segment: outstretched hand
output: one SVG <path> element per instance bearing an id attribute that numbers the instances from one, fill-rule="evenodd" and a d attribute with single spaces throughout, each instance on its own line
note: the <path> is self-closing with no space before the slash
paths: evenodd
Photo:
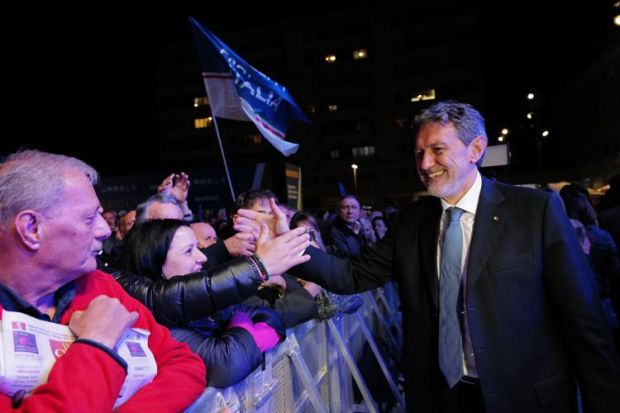
<path id="1" fill-rule="evenodd" d="M 229 254 L 234 257 L 243 256 L 249 256 L 253 254 L 256 248 L 256 240 L 257 236 L 252 233 L 244 232 L 239 232 L 233 236 L 225 240 L 224 239 L 224 244 Z"/>
<path id="2" fill-rule="evenodd" d="M 304 263 L 310 259 L 310 255 L 302 255 L 306 248 L 310 245 L 309 236 L 303 227 L 296 228 L 286 233 L 273 238 L 269 238 L 269 230 L 266 224 L 262 223 L 256 246 L 256 252 L 270 274 L 282 274 L 292 267 Z"/>
<path id="3" fill-rule="evenodd" d="M 258 239 L 261 224 L 266 224 L 268 229 L 268 237 L 273 238 L 289 231 L 289 224 L 286 216 L 277 205 L 274 198 L 270 198 L 269 201 L 272 214 L 245 209 L 239 209 L 235 216 L 233 228 L 240 232 L 252 233 Z"/>
<path id="4" fill-rule="evenodd" d="M 269 199 L 271 209 L 274 216 L 275 217 L 274 230 L 276 236 L 289 232 L 290 229 L 288 220 L 285 214 L 278 206 L 274 197 Z"/>

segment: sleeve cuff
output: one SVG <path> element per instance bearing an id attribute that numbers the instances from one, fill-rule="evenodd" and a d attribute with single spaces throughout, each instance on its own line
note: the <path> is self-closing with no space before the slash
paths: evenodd
<path id="1" fill-rule="evenodd" d="M 106 346 L 98 342 L 92 340 L 86 339 L 78 339 L 73 343 L 82 343 L 99 349 L 105 352 L 111 357 L 127 372 L 127 364 L 125 360 L 121 358 L 118 354 Z"/>

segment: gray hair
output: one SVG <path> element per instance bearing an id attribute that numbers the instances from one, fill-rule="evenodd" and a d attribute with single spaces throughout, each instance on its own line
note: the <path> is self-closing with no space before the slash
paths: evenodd
<path id="1" fill-rule="evenodd" d="M 143 223 L 147 221 L 147 212 L 151 205 L 155 203 L 172 204 L 180 207 L 175 197 L 168 195 L 159 193 L 149 197 L 146 201 L 140 204 L 136 208 L 136 214 L 135 221 L 134 225 L 138 225 Z"/>
<path id="2" fill-rule="evenodd" d="M 438 123 L 446 127 L 450 123 L 454 126 L 457 131 L 458 137 L 467 147 L 477 136 L 482 136 L 487 143 L 488 141 L 487 134 L 485 128 L 485 120 L 478 110 L 469 104 L 452 101 L 441 101 L 426 109 L 419 114 L 414 118 L 414 123 L 418 131 L 423 126 L 429 123 Z M 480 167 L 484 157 L 484 153 L 476 164 Z"/>
<path id="3" fill-rule="evenodd" d="M 65 184 L 64 177 L 67 171 L 72 170 L 83 172 L 94 186 L 98 179 L 98 173 L 94 168 L 79 159 L 63 155 L 48 153 L 36 150 L 23 150 L 8 155 L 0 165 L 0 227 L 7 229 L 9 220 L 21 211 L 29 209 L 44 211 L 60 201 Z"/>

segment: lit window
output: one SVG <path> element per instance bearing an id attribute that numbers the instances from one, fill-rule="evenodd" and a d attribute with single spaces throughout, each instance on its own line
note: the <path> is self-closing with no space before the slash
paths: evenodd
<path id="1" fill-rule="evenodd" d="M 330 150 L 330 159 L 338 159 L 340 156 L 340 151 L 336 149 L 332 150 Z"/>
<path id="2" fill-rule="evenodd" d="M 429 90 L 424 90 L 411 96 L 410 100 L 412 101 L 410 102 L 417 102 L 421 101 L 434 100 L 436 97 L 435 93 L 435 89 L 427 89 Z"/>
<path id="3" fill-rule="evenodd" d="M 375 151 L 375 147 L 373 146 L 365 146 L 361 147 L 357 147 L 353 148 L 352 152 L 354 158 L 371 157 L 374 157 Z"/>
<path id="4" fill-rule="evenodd" d="M 334 63 L 336 60 L 336 55 L 334 54 L 330 54 L 325 57 L 325 61 L 329 63 Z"/>
<path id="5" fill-rule="evenodd" d="M 209 104 L 208 99 L 206 96 L 201 96 L 203 97 L 198 97 L 194 98 L 194 107 L 205 106 Z"/>
<path id="6" fill-rule="evenodd" d="M 367 57 L 367 51 L 368 50 L 364 49 L 353 50 L 353 59 L 355 60 L 362 59 L 366 59 Z"/>
<path id="7" fill-rule="evenodd" d="M 194 119 L 194 125 L 195 129 L 211 127 L 213 120 L 214 119 L 210 116 L 205 118 L 200 118 Z"/>
<path id="8" fill-rule="evenodd" d="M 338 105 L 334 104 L 330 104 L 332 105 L 328 105 L 328 108 L 329 112 L 336 112 L 338 109 Z"/>
<path id="9" fill-rule="evenodd" d="M 262 140 L 262 136 L 259 134 L 254 134 L 250 135 L 247 135 L 245 140 L 246 140 L 247 143 L 256 144 L 260 144 Z"/>

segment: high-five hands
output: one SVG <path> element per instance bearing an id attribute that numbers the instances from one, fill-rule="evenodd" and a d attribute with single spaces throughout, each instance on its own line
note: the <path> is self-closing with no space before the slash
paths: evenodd
<path id="1" fill-rule="evenodd" d="M 270 198 L 269 201 L 272 214 L 267 214 L 247 209 L 239 209 L 235 217 L 234 229 L 240 232 L 251 233 L 257 238 L 260 231 L 260 225 L 263 223 L 267 225 L 269 239 L 285 233 L 289 231 L 289 224 L 286 216 L 278 206 L 273 198 Z"/>
<path id="2" fill-rule="evenodd" d="M 267 224 L 262 223 L 256 246 L 256 253 L 264 264 L 269 274 L 282 274 L 292 267 L 304 263 L 310 259 L 310 255 L 302 255 L 306 248 L 310 245 L 309 236 L 303 227 L 297 228 L 274 238 L 270 238 L 269 231 Z"/>

